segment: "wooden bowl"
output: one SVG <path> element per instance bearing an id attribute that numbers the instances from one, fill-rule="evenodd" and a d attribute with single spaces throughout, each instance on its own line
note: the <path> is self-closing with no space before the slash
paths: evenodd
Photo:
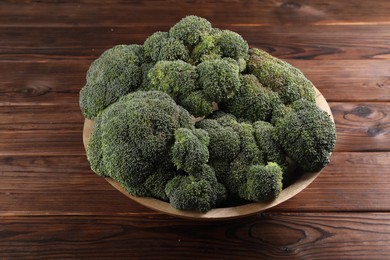
<path id="1" fill-rule="evenodd" d="M 321 171 L 313 172 L 305 173 L 297 180 L 286 188 L 282 190 L 280 194 L 276 199 L 269 202 L 261 202 L 251 203 L 239 206 L 212 209 L 205 213 L 189 211 L 178 210 L 172 207 L 169 203 L 150 197 L 136 197 L 131 195 L 124 190 L 119 183 L 110 178 L 105 178 L 107 182 L 108 182 L 116 189 L 132 200 L 149 208 L 155 210 L 171 215 L 184 218 L 198 220 L 212 220 L 237 218 L 257 213 L 275 206 L 291 198 L 303 190 L 318 177 Z M 334 119 L 329 106 L 322 94 L 316 88 L 316 105 L 328 113 L 333 121 Z M 84 147 L 87 147 L 88 140 L 94 124 L 93 120 L 86 119 L 84 123 L 83 138 Z"/>

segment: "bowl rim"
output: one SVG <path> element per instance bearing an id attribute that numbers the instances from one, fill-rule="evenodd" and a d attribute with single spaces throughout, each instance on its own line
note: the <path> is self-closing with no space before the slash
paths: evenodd
<path id="1" fill-rule="evenodd" d="M 200 212 L 181 210 L 175 209 L 167 202 L 151 197 L 137 197 L 130 194 L 117 182 L 109 177 L 105 177 L 105 180 L 116 189 L 132 200 L 150 209 L 165 213 L 172 216 L 195 220 L 222 220 L 239 218 L 252 215 L 263 211 L 273 207 L 286 201 L 298 194 L 308 186 L 319 176 L 323 169 L 319 170 L 321 171 L 303 173 L 300 177 L 287 187 L 283 189 L 278 197 L 271 201 L 267 202 L 255 202 L 237 206 L 220 208 L 213 208 L 206 212 Z M 328 103 L 320 91 L 315 87 L 314 87 L 316 94 L 316 102 L 317 106 L 329 114 L 332 121 L 335 121 Z M 85 151 L 89 140 L 89 136 L 93 128 L 94 121 L 90 119 L 85 119 L 83 129 L 83 142 Z"/>

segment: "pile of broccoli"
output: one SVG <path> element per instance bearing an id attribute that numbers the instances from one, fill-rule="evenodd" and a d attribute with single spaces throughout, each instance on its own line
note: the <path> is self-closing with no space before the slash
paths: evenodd
<path id="1" fill-rule="evenodd" d="M 205 212 L 212 208 L 252 202 L 274 200 L 286 186 L 303 172 L 318 171 L 328 163 L 330 154 L 335 145 L 335 126 L 329 115 L 316 106 L 314 86 L 299 70 L 259 49 L 249 47 L 246 41 L 235 32 L 213 28 L 210 22 L 203 18 L 195 16 L 186 16 L 166 32 L 157 32 L 148 37 L 143 45 L 119 45 L 107 50 L 91 64 L 86 76 L 86 85 L 80 90 L 80 108 L 85 118 L 91 119 L 95 122 L 86 151 L 92 169 L 99 175 L 117 180 L 130 194 L 137 196 L 151 196 L 168 202 L 177 209 Z"/>

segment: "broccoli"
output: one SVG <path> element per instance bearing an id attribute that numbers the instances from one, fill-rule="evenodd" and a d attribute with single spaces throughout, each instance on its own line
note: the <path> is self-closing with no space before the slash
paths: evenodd
<path id="1" fill-rule="evenodd" d="M 249 51 L 250 55 L 248 62 L 248 72 L 256 76 L 262 85 L 269 88 L 278 93 L 284 104 L 289 104 L 299 99 L 303 98 L 313 102 L 315 101 L 315 93 L 313 85 L 298 69 L 283 61 L 272 56 L 266 52 L 255 48 L 254 48 Z"/>
<path id="2" fill-rule="evenodd" d="M 314 103 L 302 99 L 294 102 L 291 107 L 290 113 L 285 114 L 285 116 L 279 120 L 275 126 L 274 136 L 291 159 L 297 163 L 300 168 L 305 171 L 317 171 L 324 167 L 329 162 L 330 152 L 334 149 L 336 138 L 335 127 L 333 122 L 327 113 L 318 108 Z"/>
<path id="3" fill-rule="evenodd" d="M 138 91 L 125 96 L 99 114 L 95 121 L 95 125 L 90 138 L 87 149 L 87 156 L 93 169 L 99 169 L 100 174 L 104 176 L 108 176 L 126 185 L 129 189 L 140 190 L 138 186 L 142 186 L 149 176 L 163 167 L 167 170 L 171 170 L 169 166 L 165 166 L 170 159 L 170 145 L 174 140 L 174 132 L 180 128 L 185 128 L 192 129 L 193 125 L 190 114 L 185 110 L 179 106 L 165 93 L 153 91 L 146 92 Z"/>
<path id="4" fill-rule="evenodd" d="M 145 88 L 145 90 L 158 90 L 167 93 L 176 100 L 179 94 L 191 94 L 196 88 L 195 81 L 196 83 L 197 74 L 194 66 L 181 60 L 176 60 L 174 61 L 158 61 L 149 71 L 147 76 L 148 78 L 148 84 Z"/>
<path id="5" fill-rule="evenodd" d="M 84 117 L 92 119 L 96 117 L 98 113 L 111 104 L 115 102 L 121 97 L 137 89 L 141 82 L 141 71 L 140 67 L 144 60 L 143 55 L 143 47 L 138 45 L 118 45 L 105 51 L 99 58 L 92 63 L 87 73 L 86 79 L 87 81 L 85 86 L 80 91 L 80 100 L 79 104 Z"/>
<path id="6" fill-rule="evenodd" d="M 211 101 L 218 102 L 226 100 L 234 96 L 240 87 L 239 70 L 239 66 L 223 59 L 218 59 L 210 61 L 205 61 L 201 63 L 197 66 L 197 71 L 199 76 L 198 81 L 199 86 L 203 90 L 206 97 L 208 99 Z"/>
<path id="7" fill-rule="evenodd" d="M 169 35 L 180 40 L 184 42 L 187 46 L 192 47 L 199 43 L 201 37 L 209 34 L 212 30 L 212 26 L 210 22 L 203 18 L 195 16 L 187 16 L 180 21 L 172 27 L 169 31 Z"/>
<path id="8" fill-rule="evenodd" d="M 191 210 L 205 212 L 218 205 L 225 200 L 227 196 L 227 192 L 224 186 L 216 180 L 214 170 L 209 166 L 205 165 L 200 172 L 198 177 L 191 175 L 179 175 L 170 180 L 165 187 L 165 191 L 172 206 L 178 209 L 185 210 Z"/>
<path id="9" fill-rule="evenodd" d="M 284 187 L 301 175 L 295 169 L 306 171 L 316 171 L 328 164 L 330 153 L 335 147 L 335 125 L 326 113 L 315 105 L 315 90 L 312 83 L 296 68 L 256 48 L 250 49 L 247 42 L 236 32 L 214 28 L 206 19 L 195 16 L 187 16 L 165 32 L 159 31 L 149 36 L 142 45 L 118 45 L 106 51 L 91 64 L 86 76 L 86 84 L 80 91 L 80 107 L 84 117 L 94 120 L 95 124 L 90 136 L 86 151 L 92 170 L 98 175 L 111 178 L 120 183 L 127 192 L 135 196 L 151 196 L 168 202 L 177 209 L 204 212 L 216 207 L 238 205 L 252 201 L 269 201 L 276 198 Z"/>
<path id="10" fill-rule="evenodd" d="M 280 99 L 276 93 L 262 86 L 254 75 L 248 74 L 240 76 L 241 83 L 240 88 L 237 94 L 230 99 L 220 103 L 219 107 L 224 111 L 232 114 L 239 118 L 244 118 L 252 122 L 260 120 L 265 121 L 270 121 L 274 107 L 281 103 Z"/>
<path id="11" fill-rule="evenodd" d="M 208 133 L 201 129 L 195 129 L 191 130 L 186 128 L 180 128 L 175 131 L 175 142 L 172 149 L 172 160 L 178 169 L 182 169 L 189 173 L 195 173 L 205 164 L 206 164 L 209 158 L 209 152 L 207 146 L 209 142 L 209 138 L 207 134 Z"/>
<path id="12" fill-rule="evenodd" d="M 271 162 L 266 165 L 254 165 L 250 167 L 247 173 L 247 180 L 241 192 L 242 196 L 247 200 L 252 201 L 268 201 L 276 198 L 280 193 L 282 189 L 282 170 L 278 164 Z"/>

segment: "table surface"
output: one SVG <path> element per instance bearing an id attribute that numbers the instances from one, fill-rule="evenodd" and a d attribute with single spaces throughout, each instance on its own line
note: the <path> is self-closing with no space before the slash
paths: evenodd
<path id="1" fill-rule="evenodd" d="M 58 258 L 129 259 L 250 259 L 266 258 L 287 259 L 390 259 L 390 5 L 390 1 L 289 0 L 245 1 L 108 1 L 89 0 L 71 1 L 0 1 L 0 259 L 54 259 Z M 85 74 L 91 62 L 105 50 L 117 44 L 141 43 L 154 31 L 167 29 L 187 14 L 195 14 L 207 18 L 217 27 L 230 29 L 241 34 L 251 46 L 261 48 L 301 69 L 327 99 L 334 115 L 337 129 L 337 144 L 330 163 L 311 185 L 292 199 L 268 211 L 241 219 L 216 222 L 196 222 L 172 217 L 148 209 L 129 200 L 90 170 L 82 143 L 83 118 L 78 106 L 78 92 L 85 83 Z"/>

